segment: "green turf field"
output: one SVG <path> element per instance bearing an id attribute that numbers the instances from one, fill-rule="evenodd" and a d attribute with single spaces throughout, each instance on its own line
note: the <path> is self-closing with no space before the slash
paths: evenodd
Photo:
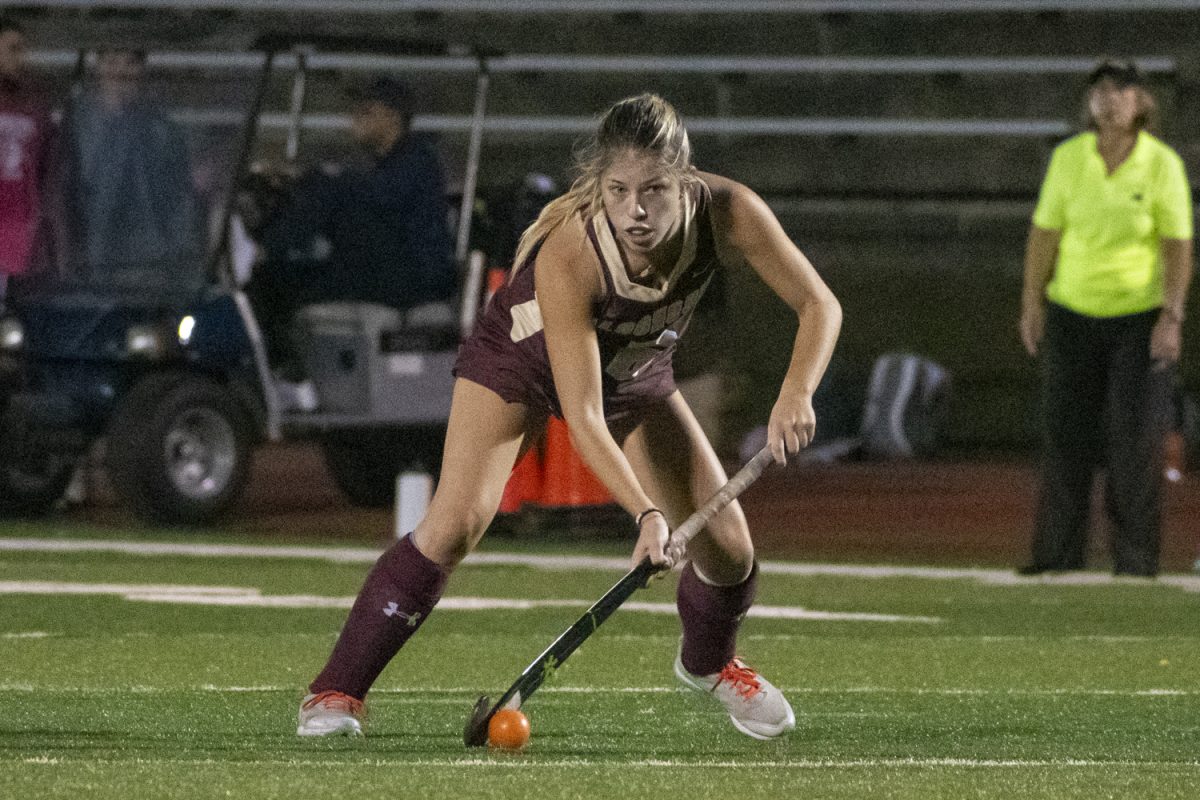
<path id="1" fill-rule="evenodd" d="M 1200 784 L 1200 577 L 1177 576 L 1156 582 L 1114 581 L 1097 572 L 1083 581 L 1014 579 L 1002 571 L 864 571 L 776 564 L 764 569 L 760 603 L 781 616 L 748 618 L 741 637 L 743 655 L 786 691 L 797 711 L 797 730 L 785 740 L 763 743 L 740 736 L 707 698 L 677 690 L 671 673 L 678 623 L 669 610 L 675 578 L 663 579 L 634 598 L 642 610 L 619 611 L 526 706 L 534 731 L 528 751 L 518 755 L 463 749 L 460 732 L 477 694 L 503 692 L 526 664 L 622 574 L 604 561 L 565 568 L 540 562 L 465 565 L 450 583 L 447 603 L 384 674 L 371 697 L 367 739 L 311 742 L 294 736 L 296 707 L 304 686 L 322 664 L 368 565 L 369 551 L 338 550 L 333 561 L 309 550 L 141 554 L 110 550 L 48 551 L 14 536 L 107 547 L 101 539 L 134 537 L 27 525 L 0 529 L 0 798 L 539 798 L 1015 798 L 1034 797 L 1195 798 Z M 215 541 L 278 548 L 280 542 L 164 534 L 138 534 L 138 541 L 180 545 Z M 469 598 L 554 601 L 541 608 L 464 610 Z M 495 542 L 484 553 L 515 550 L 511 542 Z M 617 556 L 610 545 L 591 554 Z"/>

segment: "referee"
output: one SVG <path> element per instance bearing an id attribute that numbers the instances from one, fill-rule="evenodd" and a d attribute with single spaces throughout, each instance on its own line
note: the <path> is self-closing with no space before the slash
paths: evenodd
<path id="1" fill-rule="evenodd" d="M 1106 468 L 1105 508 L 1115 527 L 1111 562 L 1115 575 L 1156 576 L 1160 550 L 1162 445 L 1167 424 L 1171 381 L 1180 353 L 1185 301 L 1192 270 L 1193 211 L 1183 160 L 1168 146 L 1148 132 L 1157 108 L 1140 71 L 1132 62 L 1106 60 L 1089 74 L 1085 114 L 1088 130 L 1061 143 L 1053 153 L 1033 217 L 1026 250 L 1020 323 L 1021 338 L 1030 355 L 1041 353 L 1043 382 L 1043 469 L 1032 547 L 1032 561 L 1018 572 L 1028 575 L 1084 568 L 1091 487 L 1096 469 Z"/>

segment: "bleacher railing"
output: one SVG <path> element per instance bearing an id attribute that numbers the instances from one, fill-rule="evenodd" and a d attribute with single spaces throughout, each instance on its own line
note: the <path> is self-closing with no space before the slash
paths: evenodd
<path id="1" fill-rule="evenodd" d="M 487 57 L 485 66 L 490 74 L 519 73 L 611 74 L 776 75 L 829 74 L 929 75 L 954 74 L 989 75 L 1085 75 L 1094 65 L 1094 59 L 1075 57 L 838 57 L 586 56 L 540 54 Z M 1069 134 L 1072 125 L 1064 119 L 953 119 L 860 117 L 826 118 L 809 117 L 723 116 L 715 117 L 689 117 L 689 130 L 699 135 L 788 136 L 970 136 L 1051 137 Z M 390 56 L 312 52 L 304 55 L 308 68 L 357 73 L 384 71 L 411 74 L 450 73 L 477 74 L 481 60 L 472 56 Z M 254 53 L 183 51 L 151 52 L 147 66 L 159 70 L 254 71 L 262 66 L 262 55 Z M 488 115 L 483 127 L 487 132 L 522 136 L 575 135 L 589 131 L 596 122 L 591 116 L 509 115 Z M 221 127 L 241 124 L 242 116 L 226 109 L 196 108 L 176 110 L 176 117 L 185 124 Z M 446 133 L 463 133 L 471 130 L 471 115 L 427 114 L 414 118 L 414 129 Z M 349 114 L 308 112 L 301 117 L 301 127 L 307 130 L 343 130 L 349 127 Z M 78 54 L 69 50 L 39 50 L 31 53 L 30 63 L 45 69 L 67 69 L 74 65 Z M 1150 55 L 1135 59 L 1147 73 L 1173 73 L 1177 66 L 1171 57 Z M 259 120 L 264 128 L 286 129 L 292 121 L 286 113 L 265 113 Z M 278 68 L 295 68 L 299 56 L 285 52 L 275 57 Z"/>

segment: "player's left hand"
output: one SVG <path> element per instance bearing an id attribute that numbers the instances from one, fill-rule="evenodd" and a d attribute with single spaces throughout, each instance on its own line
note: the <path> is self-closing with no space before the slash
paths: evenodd
<path id="1" fill-rule="evenodd" d="M 816 421 L 810 394 L 790 394 L 780 396 L 772 411 L 768 425 L 768 442 L 776 463 L 785 466 L 787 454 L 795 454 L 809 445 L 814 436 Z"/>

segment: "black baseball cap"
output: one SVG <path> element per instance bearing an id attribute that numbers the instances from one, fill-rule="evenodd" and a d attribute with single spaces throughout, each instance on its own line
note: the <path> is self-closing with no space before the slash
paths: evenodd
<path id="1" fill-rule="evenodd" d="M 1108 78 L 1121 87 L 1136 86 L 1143 86 L 1146 82 L 1145 76 L 1141 71 L 1131 60 L 1106 59 L 1099 62 L 1088 75 L 1088 87 Z"/>
<path id="2" fill-rule="evenodd" d="M 370 78 L 349 88 L 348 94 L 353 101 L 363 103 L 377 102 L 406 116 L 412 115 L 413 109 L 413 94 L 411 88 L 405 82 L 383 75 Z"/>

